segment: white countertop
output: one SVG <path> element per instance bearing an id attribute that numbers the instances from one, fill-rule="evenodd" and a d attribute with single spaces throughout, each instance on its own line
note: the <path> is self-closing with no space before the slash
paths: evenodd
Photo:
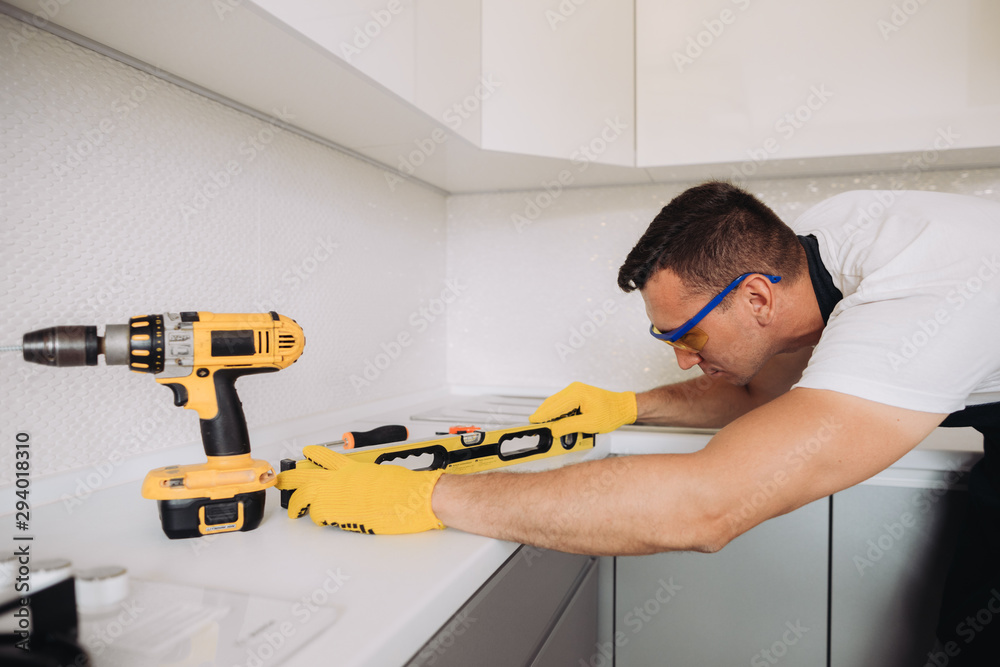
<path id="1" fill-rule="evenodd" d="M 410 535 L 374 537 L 315 526 L 309 519 L 288 520 L 280 507 L 277 489 L 269 489 L 263 524 L 254 531 L 187 540 L 168 540 L 162 533 L 155 502 L 141 498 L 139 478 L 101 487 L 85 497 L 33 506 L 31 517 L 32 559 L 69 558 L 78 569 L 107 565 L 125 565 L 134 579 L 175 583 L 297 602 L 297 612 L 290 618 L 292 631 L 301 631 L 312 618 L 305 612 L 311 604 L 336 609 L 336 617 L 319 637 L 300 650 L 284 664 L 295 665 L 332 664 L 383 667 L 407 662 L 519 546 L 450 529 Z M 315 429 L 274 427 L 254 432 L 254 455 L 276 464 L 283 457 L 300 457 L 301 446 L 335 440 L 346 429 L 366 429 L 382 423 L 406 423 L 411 429 L 411 440 L 432 437 L 444 424 L 400 419 L 453 398 L 433 398 L 413 407 L 395 407 L 382 414 L 368 413 L 363 420 L 324 425 Z M 511 470 L 534 469 L 616 454 L 627 454 L 692 451 L 704 446 L 711 434 L 639 427 L 600 437 L 596 449 L 507 468 Z M 891 475 L 921 469 L 951 470 L 970 466 L 982 450 L 974 431 L 956 436 L 938 434 L 899 462 Z M 197 447 L 159 454 L 154 466 L 199 461 Z M 13 545 L 13 519 L 6 516 L 0 538 Z M 79 472 L 60 481 L 66 491 L 87 474 Z M 51 479 L 42 485 L 42 495 L 59 496 Z M 491 423 L 476 424 L 488 428 L 498 428 L 499 416 Z"/>
<path id="2" fill-rule="evenodd" d="M 287 665 L 400 666 L 412 657 L 513 553 L 519 545 L 448 529 L 409 535 L 375 537 L 316 526 L 310 519 L 289 520 L 280 506 L 278 489 L 268 489 L 264 518 L 257 530 L 194 539 L 170 540 L 162 533 L 155 502 L 141 497 L 139 479 L 95 490 L 86 497 L 32 505 L 31 518 L 31 534 L 31 560 L 70 559 L 75 570 L 110 565 L 124 566 L 135 580 L 181 584 L 300 603 L 286 618 L 293 632 L 308 634 L 317 629 L 305 625 L 321 619 L 307 613 L 311 605 L 335 608 L 337 617 L 322 634 L 288 659 Z M 254 456 L 276 464 L 283 457 L 301 458 L 301 446 L 337 440 L 346 429 L 364 430 L 385 421 L 352 422 L 254 447 Z M 507 468 L 530 471 L 608 455 L 607 436 L 599 436 L 595 449 Z M 402 410 L 392 422 L 408 424 L 412 439 L 432 438 L 441 425 L 397 419 Z M 6 546 L 14 544 L 13 515 L 5 516 L 0 538 Z M 175 463 L 199 461 L 197 450 L 189 447 L 173 451 Z M 262 441 L 254 432 L 254 443 Z"/>

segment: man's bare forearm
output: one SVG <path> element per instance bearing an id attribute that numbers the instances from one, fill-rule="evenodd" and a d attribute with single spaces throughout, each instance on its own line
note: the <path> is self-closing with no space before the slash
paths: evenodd
<path id="1" fill-rule="evenodd" d="M 705 375 L 688 381 L 659 387 L 649 391 L 637 394 L 637 423 L 668 426 L 679 426 L 703 428 L 721 428 L 758 405 L 747 387 L 733 385 L 721 380 L 713 380 Z"/>
<path id="2" fill-rule="evenodd" d="M 715 495 L 707 488 L 702 467 L 697 467 L 695 454 L 610 458 L 539 473 L 496 473 L 442 476 L 433 493 L 433 511 L 446 526 L 486 536 L 574 553 L 594 555 L 638 555 L 670 550 L 711 550 L 717 535 L 712 509 Z"/>
<path id="3" fill-rule="evenodd" d="M 714 379 L 704 375 L 684 382 L 663 386 L 637 395 L 638 423 L 671 426 L 681 426 L 707 428 L 721 428 L 743 415 L 785 393 L 798 381 L 812 353 L 812 347 L 805 347 L 796 351 L 776 355 L 744 386 L 737 386 L 720 379 Z"/>

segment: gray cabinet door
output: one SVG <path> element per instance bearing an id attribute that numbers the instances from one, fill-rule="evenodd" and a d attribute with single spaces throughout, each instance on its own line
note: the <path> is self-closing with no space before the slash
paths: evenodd
<path id="1" fill-rule="evenodd" d="M 680 552 L 616 559 L 615 667 L 703 667 L 707 665 L 795 666 L 812 667 L 825 664 L 827 645 L 827 591 L 829 528 L 829 501 L 828 497 L 761 524 L 714 554 Z"/>
<path id="2" fill-rule="evenodd" d="M 586 570 L 582 581 L 530 667 L 576 667 L 581 664 L 589 665 L 598 644 L 598 564 L 595 559 Z"/>
<path id="3" fill-rule="evenodd" d="M 935 628 L 943 583 L 950 560 L 965 501 L 965 491 L 945 490 L 942 485 L 935 488 L 914 488 L 868 485 L 855 486 L 833 496 L 833 521 L 831 633 L 831 667 L 853 667 L 864 664 L 884 667 L 924 665 L 935 642 Z"/>
<path id="4" fill-rule="evenodd" d="M 581 585 L 592 579 L 595 558 L 524 546 L 520 548 L 497 572 L 416 655 L 407 665 L 411 667 L 430 665 L 437 667 L 467 667 L 471 665 L 495 665 L 507 667 L 529 666 L 542 650 L 565 610 L 570 609 L 579 615 L 593 615 L 585 621 L 593 628 L 587 639 L 596 643 L 596 586 L 592 592 L 595 599 L 593 606 L 588 608 L 577 595 Z M 553 644 L 551 655 L 560 657 L 560 647 Z M 572 645 L 577 645 L 580 640 L 562 637 Z M 573 607 L 572 601 L 579 601 L 581 605 Z"/>

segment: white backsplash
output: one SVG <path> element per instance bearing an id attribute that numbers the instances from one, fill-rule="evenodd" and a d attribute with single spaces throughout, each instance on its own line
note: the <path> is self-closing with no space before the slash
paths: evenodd
<path id="1" fill-rule="evenodd" d="M 621 293 L 616 284 L 619 266 L 653 218 L 670 199 L 696 182 L 652 185 L 451 196 L 447 199 L 449 272 L 467 283 L 467 295 L 449 316 L 448 382 L 456 384 L 495 387 L 511 386 L 550 391 L 577 380 L 614 390 L 642 390 L 688 378 L 700 371 L 681 372 L 670 348 L 650 337 L 641 295 Z M 827 197 L 852 189 L 921 189 L 974 195 L 1000 201 L 1000 168 L 959 171 L 932 171 L 933 154 L 904 172 L 758 181 L 744 184 L 788 222 Z"/>
<path id="2" fill-rule="evenodd" d="M 0 138 L 0 218 L 3 224 L 0 344 L 19 343 L 24 332 L 55 325 L 124 323 L 132 316 L 166 311 L 263 312 L 274 310 L 298 320 L 308 339 L 300 361 L 279 373 L 242 378 L 237 385 L 251 428 L 443 385 L 445 377 L 445 319 L 427 320 L 415 314 L 447 289 L 444 196 L 406 181 L 390 190 L 382 170 L 50 35 L 33 29 L 25 40 L 16 21 L 0 15 Z M 33 476 L 71 469 L 107 466 L 133 454 L 200 441 L 197 414 L 173 407 L 172 393 L 149 377 L 116 367 L 52 368 L 27 364 L 15 353 L 0 354 L 0 482 L 13 480 L 15 433 L 31 434 Z M 410 343 L 393 356 L 397 339 L 402 333 Z"/>
<path id="3" fill-rule="evenodd" d="M 657 211 L 690 183 L 451 196 L 405 181 L 388 188 L 383 170 L 40 31 L 24 32 L 16 21 L 0 15 L 0 167 L 0 214 L 3 224 L 0 344 L 17 343 L 24 332 L 52 325 L 125 323 L 131 316 L 163 311 L 280 312 L 299 321 L 308 340 L 301 361 L 280 373 L 243 379 L 238 386 L 251 428 L 443 386 L 507 387 L 532 390 L 538 396 L 576 379 L 613 389 L 642 389 L 683 378 L 669 349 L 649 337 L 641 297 L 620 293 L 615 280 L 620 263 Z M 33 476 L 80 469 L 80 483 L 126 457 L 199 441 L 196 415 L 172 406 L 172 394 L 147 376 L 126 372 L 125 367 L 51 368 L 28 365 L 11 352 L 0 355 L 0 484 L 13 480 L 15 433 L 31 433 Z M 854 188 L 907 187 L 973 194 L 1000 201 L 1000 168 L 934 172 L 932 162 L 904 173 L 754 182 L 751 188 L 787 220 L 831 194 Z"/>

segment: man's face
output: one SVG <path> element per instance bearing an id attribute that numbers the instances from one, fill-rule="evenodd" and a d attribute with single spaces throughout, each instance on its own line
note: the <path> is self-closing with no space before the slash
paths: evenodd
<path id="1" fill-rule="evenodd" d="M 759 304 L 750 285 L 742 282 L 728 297 L 731 306 L 724 311 L 718 307 L 709 312 L 696 326 L 708 334 L 708 340 L 698 353 L 673 348 L 679 366 L 685 371 L 697 364 L 707 376 L 724 380 L 739 386 L 747 384 L 773 355 L 763 328 L 755 314 Z M 641 291 L 650 321 L 659 331 L 671 331 L 683 325 L 711 300 L 711 296 L 690 294 L 678 276 L 665 268 L 654 274 Z"/>

